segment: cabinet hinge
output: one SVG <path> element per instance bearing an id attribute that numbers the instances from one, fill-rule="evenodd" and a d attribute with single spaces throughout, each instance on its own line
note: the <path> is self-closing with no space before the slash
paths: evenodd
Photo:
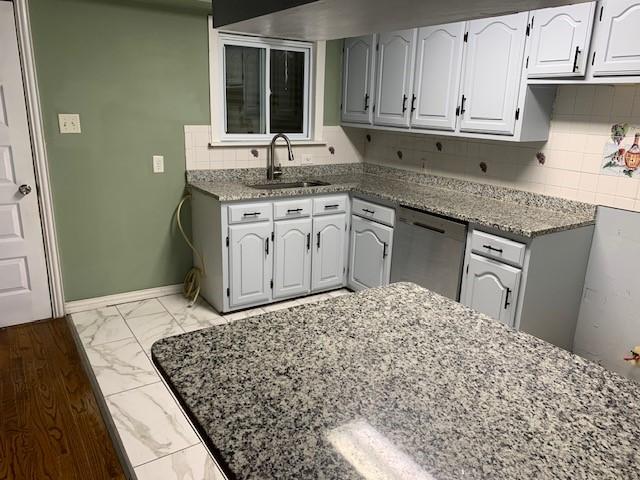
<path id="1" fill-rule="evenodd" d="M 468 32 L 465 32 L 463 37 L 463 41 L 466 42 L 468 42 Z"/>
<path id="2" fill-rule="evenodd" d="M 604 5 L 602 5 L 600 10 L 599 17 L 599 21 L 602 21 Z"/>
<path id="3" fill-rule="evenodd" d="M 226 245 L 228 248 L 229 244 L 229 238 L 227 235 L 226 240 Z"/>
<path id="4" fill-rule="evenodd" d="M 529 56 L 527 56 L 526 61 L 525 68 L 528 68 L 529 62 Z"/>
<path id="5" fill-rule="evenodd" d="M 270 281 L 270 288 L 273 289 L 274 283 L 272 278 Z"/>
<path id="6" fill-rule="evenodd" d="M 230 289 L 231 288 L 227 287 L 226 292 L 227 297 L 230 297 Z"/>
<path id="7" fill-rule="evenodd" d="M 515 115 L 515 119 L 518 120 L 519 118 L 520 113 L 520 109 L 518 108 L 516 108 Z"/>

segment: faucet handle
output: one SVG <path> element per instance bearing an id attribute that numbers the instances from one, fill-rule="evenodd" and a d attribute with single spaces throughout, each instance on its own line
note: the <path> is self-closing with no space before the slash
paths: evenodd
<path id="1" fill-rule="evenodd" d="M 273 174 L 274 178 L 278 178 L 279 177 L 283 174 L 282 167 L 279 165 L 273 167 Z"/>

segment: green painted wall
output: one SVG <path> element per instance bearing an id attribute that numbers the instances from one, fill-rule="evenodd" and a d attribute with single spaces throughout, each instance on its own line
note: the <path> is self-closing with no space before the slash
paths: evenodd
<path id="1" fill-rule="evenodd" d="M 184 188 L 184 124 L 209 124 L 207 5 L 195 0 L 30 0 L 30 11 L 50 170 L 66 300 L 74 300 L 179 283 L 191 264 L 191 254 L 174 226 L 173 215 Z M 339 124 L 341 60 L 340 41 L 327 43 L 325 125 Z M 57 113 L 80 113 L 82 135 L 62 135 L 58 133 Z M 165 155 L 165 174 L 152 174 L 151 159 L 155 153 Z"/>
<path id="2" fill-rule="evenodd" d="M 326 42 L 325 84 L 324 111 L 324 125 L 340 125 L 340 120 L 341 87 L 342 67 L 342 40 L 332 40 Z"/>
<path id="3" fill-rule="evenodd" d="M 183 125 L 209 123 L 206 15 L 164 4 L 157 5 L 136 1 L 54 0 L 30 0 L 30 10 L 59 242 L 66 301 L 179 283 L 191 263 L 191 255 L 173 225 L 172 218 L 184 186 L 184 142 Z M 82 135 L 58 134 L 57 116 L 59 112 L 80 113 Z M 165 155 L 165 174 L 153 174 L 151 169 L 152 154 Z"/>

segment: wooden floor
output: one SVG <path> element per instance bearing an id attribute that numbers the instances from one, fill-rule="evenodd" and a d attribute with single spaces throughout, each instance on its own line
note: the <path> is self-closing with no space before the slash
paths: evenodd
<path id="1" fill-rule="evenodd" d="M 68 480 L 77 479 L 126 479 L 102 419 L 88 379 L 83 369 L 77 350 L 65 319 L 56 319 L 0 329 L 0 479 Z"/>

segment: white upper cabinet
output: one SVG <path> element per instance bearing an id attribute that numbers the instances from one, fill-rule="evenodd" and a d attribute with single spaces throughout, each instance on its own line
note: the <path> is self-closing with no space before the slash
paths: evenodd
<path id="1" fill-rule="evenodd" d="M 270 240 L 273 224 L 269 222 L 252 223 L 233 225 L 229 225 L 229 270 L 230 298 L 229 303 L 231 307 L 268 302 L 271 298 L 271 291 L 270 287 L 272 268 L 272 247 Z"/>
<path id="2" fill-rule="evenodd" d="M 593 76 L 620 75 L 640 75 L 640 0 L 607 0 L 602 3 L 595 37 L 593 45 Z"/>
<path id="3" fill-rule="evenodd" d="M 466 305 L 493 318 L 513 327 L 515 318 L 521 270 L 472 253 L 468 265 L 468 272 L 463 280 L 465 283 L 464 288 L 465 296 L 461 301 Z"/>
<path id="4" fill-rule="evenodd" d="M 410 119 L 410 106 L 412 91 L 412 82 L 414 66 L 417 29 L 410 29 L 379 34 L 378 40 L 377 75 L 374 120 L 374 124 L 408 127 Z"/>
<path id="5" fill-rule="evenodd" d="M 465 22 L 419 28 L 417 36 L 417 55 L 415 68 L 414 93 L 411 102 L 411 126 L 454 131 L 456 121 L 456 112 L 462 63 L 463 41 Z"/>
<path id="6" fill-rule="evenodd" d="M 346 214 L 340 214 L 319 216 L 313 219 L 313 229 L 314 239 L 312 267 L 312 290 L 316 291 L 344 285 L 346 228 Z"/>
<path id="7" fill-rule="evenodd" d="M 522 74 L 528 12 L 511 15 L 470 21 L 468 25 L 468 42 L 463 77 L 463 86 L 460 107 L 461 120 L 460 131 L 513 135 L 516 119 L 516 109 Z"/>
<path id="8" fill-rule="evenodd" d="M 590 2 L 555 8 L 547 8 L 531 12 L 531 44 L 528 67 L 528 74 L 529 78 L 584 76 L 588 57 L 590 39 L 595 7 L 595 2 Z"/>
<path id="9" fill-rule="evenodd" d="M 349 286 L 355 290 L 359 290 L 387 285 L 389 281 L 393 229 L 384 225 L 352 215 L 349 268 Z"/>
<path id="10" fill-rule="evenodd" d="M 311 218 L 301 218 L 301 219 L 278 221 L 274 223 L 274 277 L 273 298 L 282 298 L 305 294 L 310 292 L 311 267 L 311 232 L 312 222 Z"/>
<path id="11" fill-rule="evenodd" d="M 374 66 L 375 52 L 375 35 L 368 35 L 360 37 L 344 39 L 343 66 L 343 86 L 341 116 L 344 122 L 371 123 L 372 119 L 372 95 L 375 70 Z"/>

